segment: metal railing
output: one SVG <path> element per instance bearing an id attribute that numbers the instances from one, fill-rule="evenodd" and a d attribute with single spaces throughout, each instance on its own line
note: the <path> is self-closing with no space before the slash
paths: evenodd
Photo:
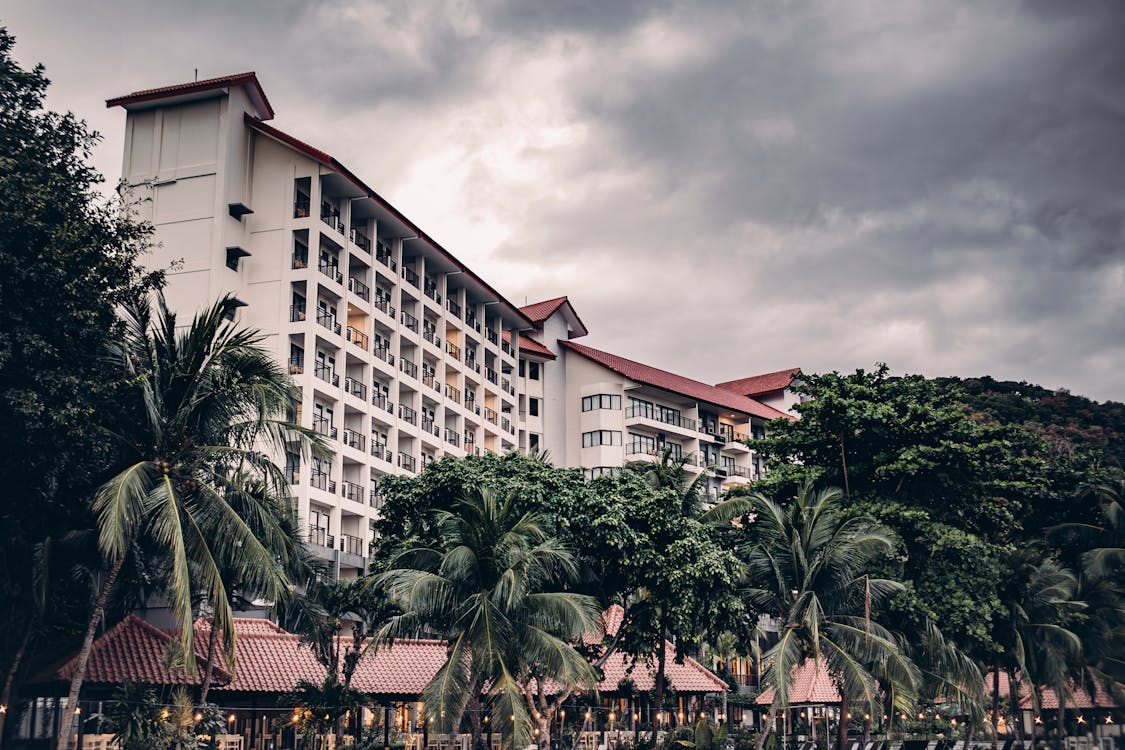
<path id="1" fill-rule="evenodd" d="M 402 269 L 402 276 L 407 282 L 416 287 L 419 287 L 419 278 L 417 273 L 404 265 Z"/>
<path id="2" fill-rule="evenodd" d="M 390 304 L 389 297 L 382 297 L 375 300 L 374 307 L 388 316 L 393 319 L 395 317 L 396 309 Z"/>
<path id="3" fill-rule="evenodd" d="M 366 301 L 370 301 L 371 290 L 369 286 L 358 278 L 353 277 L 349 277 L 348 282 L 348 290 L 356 294 L 357 296 Z"/>
<path id="4" fill-rule="evenodd" d="M 442 301 L 442 295 L 437 290 L 436 285 L 427 280 L 424 286 L 424 294 L 429 297 L 440 305 Z"/>
<path id="5" fill-rule="evenodd" d="M 304 371 L 304 360 L 300 357 L 293 357 L 288 360 L 288 371 L 290 375 L 302 374 Z"/>
<path id="6" fill-rule="evenodd" d="M 343 234 L 343 224 L 340 215 L 337 211 L 322 206 L 321 213 L 321 221 L 337 232 Z"/>
<path id="7" fill-rule="evenodd" d="M 498 375 L 496 371 L 489 367 L 485 367 L 485 374 L 488 381 L 494 384 L 498 384 Z"/>
<path id="8" fill-rule="evenodd" d="M 414 378 L 418 378 L 418 366 L 413 362 L 405 358 L 400 358 L 400 368 L 402 372 Z"/>
<path id="9" fill-rule="evenodd" d="M 334 373 L 331 366 L 323 362 L 318 361 L 314 367 L 314 373 L 318 378 L 330 383 L 333 387 L 339 387 L 339 376 Z"/>
<path id="10" fill-rule="evenodd" d="M 419 330 L 419 321 L 417 317 L 405 311 L 402 311 L 400 317 L 402 324 L 413 332 L 417 333 Z"/>
<path id="11" fill-rule="evenodd" d="M 380 392 L 375 392 L 372 401 L 375 406 L 384 409 L 393 414 L 394 410 L 394 403 L 388 398 L 387 394 Z"/>
<path id="12" fill-rule="evenodd" d="M 441 347 L 441 338 L 437 334 L 435 329 L 428 329 L 423 332 L 423 339 L 429 343 L 440 349 Z"/>
<path id="13" fill-rule="evenodd" d="M 358 247 L 366 252 L 370 253 L 371 249 L 371 241 L 367 234 L 356 227 L 353 227 L 350 231 L 349 239 Z"/>
<path id="14" fill-rule="evenodd" d="M 307 249 L 301 253 L 294 252 L 292 256 L 291 268 L 296 270 L 308 268 L 308 258 Z"/>
<path id="15" fill-rule="evenodd" d="M 413 425 L 417 425 L 417 412 L 410 407 L 403 404 L 399 404 L 399 409 L 398 414 L 399 418 Z"/>
<path id="16" fill-rule="evenodd" d="M 743 442 L 749 439 L 749 434 L 738 432 L 734 430 L 733 426 L 720 423 L 719 426 L 719 434 L 723 436 L 727 442 Z"/>
<path id="17" fill-rule="evenodd" d="M 307 196 L 299 196 L 294 203 L 294 209 L 293 218 L 305 218 L 309 216 L 311 211 L 311 199 Z"/>
<path id="18" fill-rule="evenodd" d="M 454 446 L 460 446 L 460 435 L 456 430 L 446 427 L 444 433 L 444 440 Z"/>
<path id="19" fill-rule="evenodd" d="M 310 485 L 315 488 L 320 489 L 335 494 L 336 490 L 336 482 L 330 479 L 328 474 L 322 471 L 312 470 L 310 478 Z"/>
<path id="20" fill-rule="evenodd" d="M 697 420 L 683 417 L 677 414 L 670 413 L 655 406 L 636 405 L 628 407 L 625 411 L 625 418 L 643 418 L 688 429 L 693 431 L 697 429 Z"/>
<path id="21" fill-rule="evenodd" d="M 347 340 L 362 349 L 366 351 L 369 347 L 369 336 L 365 333 L 349 325 L 346 330 L 346 336 Z"/>
<path id="22" fill-rule="evenodd" d="M 487 420 L 495 425 L 498 421 L 498 415 L 496 411 L 488 407 L 484 407 L 484 415 Z"/>
<path id="23" fill-rule="evenodd" d="M 368 388 L 365 384 L 351 377 L 345 377 L 344 382 L 344 391 L 366 401 Z"/>
<path id="24" fill-rule="evenodd" d="M 444 388 L 444 392 L 446 397 L 455 402 L 461 402 L 461 391 L 457 388 L 447 383 Z"/>
<path id="25" fill-rule="evenodd" d="M 377 347 L 372 350 L 375 357 L 388 363 L 393 366 L 395 361 L 395 358 L 388 347 Z"/>
<path id="26" fill-rule="evenodd" d="M 290 322 L 300 322 L 306 320 L 306 309 L 305 305 L 290 305 Z"/>
<path id="27" fill-rule="evenodd" d="M 421 421 L 421 429 L 428 434 L 440 435 L 440 431 L 436 428 L 434 419 L 429 417 L 424 416 Z"/>
<path id="28" fill-rule="evenodd" d="M 454 316 L 460 318 L 462 310 L 460 304 L 451 299 L 448 299 L 446 305 L 448 311 Z"/>
<path id="29" fill-rule="evenodd" d="M 498 335 L 495 330 L 490 329 L 486 329 L 485 334 L 488 341 L 494 345 L 498 344 Z"/>
<path id="30" fill-rule="evenodd" d="M 364 542 L 362 538 L 342 533 L 340 535 L 340 551 L 349 554 L 361 557 L 365 557 Z M 363 502 L 361 493 L 360 499 L 356 502 Z"/>
<path id="31" fill-rule="evenodd" d="M 371 454 L 375 457 L 385 461 L 389 463 L 393 462 L 393 455 L 387 448 L 386 444 L 382 442 L 377 442 L 372 438 L 371 449 Z"/>
<path id="32" fill-rule="evenodd" d="M 389 244 L 382 240 L 376 240 L 376 252 L 375 256 L 378 261 L 390 269 L 395 270 L 396 263 L 393 258 Z"/>
<path id="33" fill-rule="evenodd" d="M 337 428 L 333 426 L 327 418 L 314 416 L 312 422 L 312 429 L 320 434 L 333 439 L 337 439 Z"/>
<path id="34" fill-rule="evenodd" d="M 321 260 L 318 264 L 318 268 L 321 273 L 332 279 L 337 283 L 342 284 L 343 282 L 343 276 L 339 269 L 338 264 L 331 264 Z"/>
<path id="35" fill-rule="evenodd" d="M 341 334 L 342 329 L 340 323 L 337 322 L 335 316 L 329 312 L 322 310 L 318 310 L 317 319 L 318 324 L 338 335 Z"/>
<path id="36" fill-rule="evenodd" d="M 446 352 L 452 357 L 457 360 L 461 360 L 461 348 L 452 342 L 448 341 L 446 343 Z"/>
<path id="37" fill-rule="evenodd" d="M 335 544 L 332 535 L 328 534 L 327 529 L 313 526 L 308 526 L 308 543 L 323 547 L 331 547 Z"/>
<path id="38" fill-rule="evenodd" d="M 345 480 L 341 482 L 341 495 L 346 498 L 353 501 L 362 503 L 364 500 L 364 489 L 358 484 Z"/>
<path id="39" fill-rule="evenodd" d="M 417 463 L 417 459 L 413 456 L 409 454 L 400 452 L 398 456 L 398 466 L 412 472 L 416 471 Z"/>
<path id="40" fill-rule="evenodd" d="M 352 448 L 362 451 L 366 449 L 366 436 L 350 428 L 344 428 L 342 435 L 342 442 Z"/>

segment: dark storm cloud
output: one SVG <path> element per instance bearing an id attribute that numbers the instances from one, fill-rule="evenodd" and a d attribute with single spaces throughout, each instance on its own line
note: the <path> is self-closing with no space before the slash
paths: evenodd
<path id="1" fill-rule="evenodd" d="M 590 343 L 706 380 L 795 365 L 811 370 L 848 369 L 884 360 L 900 371 L 1023 378 L 1104 398 L 1125 399 L 1125 44 L 1125 4 L 1110 2 L 925 2 L 919 0 L 700 2 L 335 2 L 69 5 L 63 10 L 21 0 L 6 11 L 23 59 L 44 60 L 56 82 L 52 105 L 77 110 L 109 136 L 98 165 L 112 176 L 120 162 L 120 114 L 97 109 L 101 99 L 127 90 L 184 80 L 194 66 L 204 75 L 256 68 L 279 114 L 278 123 L 342 158 L 515 301 L 569 293 L 593 332 Z"/>

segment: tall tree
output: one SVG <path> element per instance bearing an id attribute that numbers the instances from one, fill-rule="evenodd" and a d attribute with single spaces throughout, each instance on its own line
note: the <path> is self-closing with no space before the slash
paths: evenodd
<path id="1" fill-rule="evenodd" d="M 167 562 L 167 600 L 180 629 L 186 671 L 196 671 L 192 597 L 194 590 L 204 591 L 230 667 L 235 668 L 235 636 L 230 598 L 218 561 L 234 566 L 237 580 L 270 600 L 283 597 L 291 584 L 285 570 L 299 552 L 276 511 L 288 493 L 287 481 L 268 450 L 308 452 L 315 444 L 309 432 L 287 421 L 299 402 L 299 390 L 260 345 L 261 336 L 227 321 L 230 300 L 223 298 L 196 316 L 182 333 L 177 330 L 177 318 L 158 295 L 154 309 L 148 301 L 127 307 L 125 333 L 112 352 L 120 374 L 128 385 L 119 402 L 127 417 L 116 436 L 125 466 L 99 489 L 92 505 L 99 531 L 99 546 L 108 569 L 86 629 L 69 692 L 68 706 L 76 706 L 98 619 L 129 554 L 140 539 L 161 551 Z M 59 734 L 57 750 L 66 750 L 72 723 L 67 720 Z"/>
<path id="2" fill-rule="evenodd" d="M 116 454 L 99 429 L 101 403 L 114 381 L 103 355 L 105 346 L 120 334 L 115 307 L 159 282 L 159 275 L 144 276 L 135 261 L 148 245 L 149 228 L 130 221 L 117 200 L 106 200 L 99 192 L 100 177 L 87 163 L 98 136 L 72 114 L 59 114 L 42 108 L 49 82 L 41 65 L 27 71 L 13 60 L 14 37 L 0 27 L 0 268 L 0 424 L 0 475 L 6 479 L 0 498 L 0 593 L 6 605 L 0 616 L 0 661 L 7 681 L 18 682 L 19 662 L 26 664 L 36 647 L 50 650 L 56 643 L 66 647 L 85 621 L 83 593 L 71 588 L 45 608 L 46 618 L 35 619 L 37 583 L 35 557 L 48 538 L 59 539 L 72 529 L 90 528 L 88 497 L 110 470 Z"/>
<path id="3" fill-rule="evenodd" d="M 781 639 L 762 656 L 765 669 L 763 685 L 773 691 L 768 727 L 759 737 L 758 750 L 763 747 L 779 711 L 788 710 L 793 671 L 808 659 L 823 661 L 841 693 L 840 750 L 845 744 L 848 706 L 874 714 L 880 706 L 880 694 L 893 695 L 895 711 L 912 711 L 922 674 L 903 649 L 898 637 L 871 617 L 871 608 L 903 588 L 899 583 L 873 575 L 881 558 L 894 551 L 897 540 L 892 531 L 867 516 L 844 517 L 840 489 L 815 491 L 809 483 L 790 501 L 782 505 L 760 495 L 751 497 L 754 519 L 748 530 L 744 553 L 750 582 L 746 594 L 759 610 L 777 619 Z"/>
<path id="4" fill-rule="evenodd" d="M 594 598 L 558 589 L 560 583 L 577 576 L 578 566 L 573 556 L 547 530 L 548 519 L 541 513 L 517 511 L 516 498 L 487 487 L 468 495 L 450 511 L 438 511 L 433 521 L 440 535 L 435 546 L 412 546 L 398 552 L 390 568 L 377 578 L 403 612 L 380 631 L 384 641 L 438 631 L 448 645 L 447 659 L 423 692 L 428 720 L 437 733 L 456 732 L 469 702 L 486 687 L 491 725 L 502 734 L 506 747 L 525 747 L 531 739 L 533 727 L 524 689 L 529 679 L 548 680 L 561 692 L 597 684 L 597 674 L 574 645 L 597 629 L 600 610 Z M 549 742 L 540 725 L 540 743 Z"/>

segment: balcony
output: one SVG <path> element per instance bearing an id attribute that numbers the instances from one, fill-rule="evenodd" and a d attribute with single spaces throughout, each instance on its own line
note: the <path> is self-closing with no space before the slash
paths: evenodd
<path id="1" fill-rule="evenodd" d="M 338 284 L 343 284 L 343 277 L 341 272 L 340 272 L 338 264 L 322 261 L 318 264 L 318 268 L 321 273 L 333 280 Z"/>
<path id="2" fill-rule="evenodd" d="M 501 345 L 501 349 L 503 353 L 513 357 L 515 356 L 514 348 L 505 340 Z"/>
<path id="3" fill-rule="evenodd" d="M 301 479 L 300 474 L 300 469 L 299 465 L 286 465 L 284 468 L 284 474 L 287 482 L 291 485 L 298 485 Z"/>
<path id="4" fill-rule="evenodd" d="M 697 430 L 697 420 L 686 418 L 667 410 L 652 406 L 629 406 L 625 411 L 625 419 L 646 419 L 682 428 L 693 432 Z"/>
<path id="5" fill-rule="evenodd" d="M 417 317 L 405 311 L 402 311 L 400 318 L 403 325 L 410 330 L 416 333 L 419 331 L 419 321 Z"/>
<path id="6" fill-rule="evenodd" d="M 389 297 L 384 298 L 378 298 L 374 304 L 375 309 L 379 310 L 391 318 L 395 318 L 396 309 L 389 303 Z"/>
<path id="7" fill-rule="evenodd" d="M 393 258 L 389 244 L 381 240 L 377 240 L 376 245 L 376 253 L 375 257 L 377 261 L 381 263 L 386 267 L 392 270 L 396 270 L 396 264 Z"/>
<path id="8" fill-rule="evenodd" d="M 342 234 L 344 233 L 344 227 L 339 212 L 333 208 L 329 207 L 329 204 L 323 204 L 321 210 L 321 221 L 336 232 Z"/>
<path id="9" fill-rule="evenodd" d="M 446 351 L 453 359 L 457 360 L 461 360 L 461 348 L 452 342 L 446 341 Z"/>
<path id="10" fill-rule="evenodd" d="M 423 385 L 439 393 L 441 392 L 441 387 L 436 378 L 436 374 L 432 371 L 427 371 L 423 374 L 422 381 Z"/>
<path id="11" fill-rule="evenodd" d="M 371 240 L 363 230 L 357 227 L 353 227 L 350 231 L 349 238 L 351 242 L 365 252 L 370 253 L 372 245 Z"/>
<path id="12" fill-rule="evenodd" d="M 292 305 L 290 308 L 290 322 L 301 322 L 306 320 L 306 306 L 302 304 L 300 305 Z"/>
<path id="13" fill-rule="evenodd" d="M 354 449 L 361 451 L 366 451 L 366 437 L 362 434 L 351 428 L 344 428 L 342 436 L 342 440 L 344 444 Z"/>
<path id="14" fill-rule="evenodd" d="M 465 450 L 471 452 L 472 449 L 475 443 L 475 437 L 473 432 L 466 430 L 464 433 Z"/>
<path id="15" fill-rule="evenodd" d="M 336 493 L 336 484 L 335 480 L 331 480 L 326 472 L 315 470 L 311 471 L 310 484 L 314 488 L 326 491 L 332 494 Z"/>
<path id="16" fill-rule="evenodd" d="M 751 476 L 751 469 L 748 467 L 736 466 L 738 465 L 730 466 L 726 467 L 727 472 L 730 477 L 739 477 L 749 479 Z"/>
<path id="17" fill-rule="evenodd" d="M 461 391 L 457 388 L 447 383 L 444 388 L 444 393 L 446 397 L 452 401 L 459 403 L 461 400 Z"/>
<path id="18" fill-rule="evenodd" d="M 507 378 L 503 378 L 501 386 L 503 390 L 514 397 L 516 392 L 514 386 L 512 386 L 511 381 Z"/>
<path id="19" fill-rule="evenodd" d="M 446 305 L 448 312 L 455 317 L 460 318 L 462 311 L 460 304 L 449 298 Z"/>
<path id="20" fill-rule="evenodd" d="M 346 330 L 346 337 L 349 342 L 366 351 L 369 347 L 369 339 L 368 335 L 349 325 Z"/>
<path id="21" fill-rule="evenodd" d="M 751 438 L 748 434 L 735 431 L 733 426 L 720 423 L 718 426 L 718 434 L 725 438 L 726 442 L 745 442 Z"/>
<path id="22" fill-rule="evenodd" d="M 359 279 L 354 277 L 349 277 L 348 282 L 348 290 L 365 301 L 370 301 L 371 290 L 369 286 Z"/>
<path id="23" fill-rule="evenodd" d="M 500 418 L 500 425 L 503 430 L 510 433 L 514 431 L 512 427 L 511 422 L 509 418 L 505 416 Z"/>
<path id="24" fill-rule="evenodd" d="M 410 360 L 404 358 L 400 358 L 400 370 L 411 377 L 417 379 L 418 375 L 418 366 Z"/>
<path id="25" fill-rule="evenodd" d="M 366 556 L 366 552 L 363 538 L 341 533 L 340 536 L 340 551 L 345 554 L 361 558 Z M 361 498 L 358 502 L 364 502 Z"/>
<path id="26" fill-rule="evenodd" d="M 399 418 L 412 425 L 417 425 L 417 412 L 410 407 L 400 403 L 398 413 Z"/>
<path id="27" fill-rule="evenodd" d="M 389 463 L 393 462 L 393 456 L 391 451 L 389 451 L 385 443 L 375 441 L 373 435 L 371 446 L 371 452 L 372 456 Z"/>
<path id="28" fill-rule="evenodd" d="M 375 357 L 386 362 L 393 367 L 395 360 L 394 355 L 390 352 L 389 348 L 383 347 L 377 347 L 373 349 Z"/>
<path id="29" fill-rule="evenodd" d="M 471 310 L 466 313 L 465 320 L 466 324 L 479 332 L 480 328 L 478 320 L 475 313 Z"/>
<path id="30" fill-rule="evenodd" d="M 484 415 L 487 420 L 493 424 L 498 424 L 498 415 L 496 411 L 488 407 L 484 407 Z"/>
<path id="31" fill-rule="evenodd" d="M 375 490 L 371 490 L 369 494 L 369 503 L 372 508 L 379 509 L 383 506 L 385 499 L 381 493 Z M 391 460 L 388 456 L 388 461 L 392 461 Z"/>
<path id="32" fill-rule="evenodd" d="M 497 332 L 491 329 L 486 329 L 485 334 L 487 339 L 491 344 L 496 345 L 498 342 L 498 336 Z"/>
<path id="33" fill-rule="evenodd" d="M 295 270 L 304 269 L 308 267 L 308 260 L 307 249 L 303 252 L 296 252 L 292 255 L 291 268 Z"/>
<path id="34" fill-rule="evenodd" d="M 336 320 L 335 316 L 328 312 L 323 310 L 319 310 L 317 316 L 317 323 L 336 334 L 336 335 L 340 335 L 342 331 L 341 325 Z"/>
<path id="35" fill-rule="evenodd" d="M 345 377 L 344 382 L 344 391 L 361 399 L 366 401 L 368 388 L 365 384 L 351 377 Z"/>
<path id="36" fill-rule="evenodd" d="M 409 454 L 400 452 L 398 455 L 398 466 L 410 472 L 415 472 L 417 465 L 417 459 L 413 456 Z"/>
<path id="37" fill-rule="evenodd" d="M 423 332 L 423 339 L 440 350 L 441 346 L 441 339 L 437 334 L 435 329 L 428 329 Z"/>
<path id="38" fill-rule="evenodd" d="M 334 387 L 338 387 L 340 383 L 339 376 L 334 373 L 331 366 L 323 362 L 318 361 L 314 367 L 314 376 L 329 383 Z"/>
<path id="39" fill-rule="evenodd" d="M 455 430 L 447 427 L 444 431 L 444 438 L 447 443 L 460 447 L 460 434 Z"/>
<path id="40" fill-rule="evenodd" d="M 365 493 L 361 485 L 345 480 L 341 484 L 341 495 L 349 500 L 354 502 L 363 503 L 365 498 Z"/>
<path id="41" fill-rule="evenodd" d="M 408 267 L 404 266 L 402 269 L 402 277 L 413 286 L 417 288 L 419 285 L 419 278 L 417 273 Z"/>
<path id="42" fill-rule="evenodd" d="M 303 358 L 299 357 L 293 357 L 288 360 L 288 371 L 290 375 L 296 375 L 304 373 L 304 367 Z"/>
<path id="43" fill-rule="evenodd" d="M 312 422 L 312 430 L 333 440 L 337 439 L 337 428 L 332 425 L 330 421 L 326 418 L 318 416 L 314 416 Z"/>
<path id="44" fill-rule="evenodd" d="M 299 195 L 294 203 L 293 218 L 307 218 L 311 212 L 311 202 L 309 196 Z"/>
<path id="45" fill-rule="evenodd" d="M 496 371 L 489 367 L 485 367 L 485 374 L 488 381 L 494 384 L 498 384 L 498 375 Z"/>
<path id="46" fill-rule="evenodd" d="M 375 406 L 385 410 L 390 413 L 394 414 L 394 403 L 390 401 L 387 395 L 381 392 L 376 392 L 373 396 L 372 402 Z"/>
<path id="47" fill-rule="evenodd" d="M 421 421 L 421 429 L 428 434 L 432 434 L 435 436 L 440 436 L 440 430 L 436 427 L 435 422 L 431 417 L 423 417 Z"/>
<path id="48" fill-rule="evenodd" d="M 481 372 L 481 365 L 477 362 L 475 358 L 467 358 L 466 361 L 466 366 L 474 372 L 479 375 Z"/>
<path id="49" fill-rule="evenodd" d="M 438 292 L 435 284 L 427 281 L 424 290 L 425 295 L 435 301 L 440 306 L 442 302 L 442 295 Z"/>
<path id="50" fill-rule="evenodd" d="M 321 547 L 330 548 L 334 545 L 334 537 L 328 534 L 327 529 L 310 526 L 308 528 L 308 543 Z"/>

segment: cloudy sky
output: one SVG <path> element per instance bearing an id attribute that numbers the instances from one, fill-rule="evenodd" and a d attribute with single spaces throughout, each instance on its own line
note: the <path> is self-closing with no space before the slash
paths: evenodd
<path id="1" fill-rule="evenodd" d="M 889 363 L 895 371 L 1023 379 L 1103 399 L 1125 398 L 1125 2 L 1097 1 L 767 0 L 686 3 L 631 0 L 391 2 L 195 1 L 58 2 L 6 0 L 0 19 L 17 37 L 17 58 L 47 65 L 53 108 L 74 110 L 106 136 L 95 163 L 112 178 L 119 173 L 124 113 L 103 108 L 106 97 L 201 77 L 255 69 L 278 114 L 274 124 L 332 153 L 516 303 L 568 294 L 591 331 L 589 344 L 704 380 L 722 380 L 795 365 L 814 372 Z"/>

